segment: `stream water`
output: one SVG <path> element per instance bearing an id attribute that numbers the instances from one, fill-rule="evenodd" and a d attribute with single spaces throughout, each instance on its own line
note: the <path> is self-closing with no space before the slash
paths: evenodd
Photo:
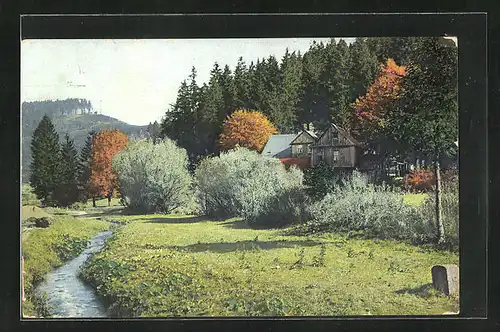
<path id="1" fill-rule="evenodd" d="M 76 317 L 81 318 L 108 317 L 104 304 L 98 298 L 93 288 L 81 280 L 78 276 L 79 270 L 82 265 L 92 253 L 99 251 L 103 248 L 105 239 L 111 235 L 112 231 L 106 231 L 100 233 L 91 239 L 89 246 L 77 257 L 67 262 L 63 265 L 48 274 L 46 280 L 41 283 L 37 288 L 37 292 L 42 295 L 47 292 L 47 302 L 50 313 L 54 318 L 65 317 L 71 318 Z"/>

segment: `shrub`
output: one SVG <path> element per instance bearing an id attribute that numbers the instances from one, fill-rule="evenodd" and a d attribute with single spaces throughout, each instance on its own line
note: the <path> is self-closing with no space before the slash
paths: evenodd
<path id="1" fill-rule="evenodd" d="M 308 196 L 315 200 L 319 200 L 323 198 L 326 194 L 333 191 L 335 187 L 341 184 L 342 181 L 347 175 L 324 163 L 321 163 L 317 165 L 308 169 L 304 173 L 304 182 Z"/>
<path id="2" fill-rule="evenodd" d="M 173 141 L 167 139 L 157 144 L 141 138 L 131 143 L 113 159 L 113 168 L 117 175 L 120 193 L 123 197 L 123 202 L 133 210 L 146 213 L 155 212 L 162 212 L 169 213 L 187 203 L 192 195 L 192 179 L 187 169 L 188 161 L 186 150 L 178 147 Z"/>
<path id="3" fill-rule="evenodd" d="M 301 171 L 294 167 L 287 170 L 279 160 L 265 157 L 253 151 L 243 148 L 239 148 L 228 152 L 223 153 L 218 157 L 214 157 L 202 160 L 195 172 L 195 176 L 198 190 L 198 198 L 203 209 L 207 215 L 220 218 L 225 218 L 239 216 L 244 218 L 248 223 L 272 226 L 288 224 L 302 219 L 306 201 L 302 185 L 303 175 Z"/>
<path id="4" fill-rule="evenodd" d="M 403 179 L 403 189 L 410 191 L 426 192 L 433 191 L 435 186 L 435 180 L 434 171 L 431 169 L 418 169 L 412 171 L 406 175 Z M 458 169 L 447 169 L 445 170 L 441 170 L 441 180 L 442 186 L 447 186 L 449 183 L 452 187 L 456 181 L 458 183 Z"/>
<path id="5" fill-rule="evenodd" d="M 23 184 L 22 187 L 22 205 L 32 205 L 39 206 L 40 202 L 37 198 L 31 186 L 27 184 Z"/>
<path id="6" fill-rule="evenodd" d="M 415 242 L 426 242 L 431 239 L 434 230 L 419 210 L 404 203 L 400 192 L 387 186 L 376 186 L 368 183 L 367 179 L 358 172 L 354 172 L 342 186 L 336 188 L 321 200 L 313 205 L 310 210 L 313 220 L 308 224 L 310 232 L 341 232 L 362 231 L 366 236 L 386 239 L 411 240 Z"/>
<path id="7" fill-rule="evenodd" d="M 432 170 L 421 169 L 417 169 L 411 171 L 403 177 L 403 186 L 406 190 L 410 191 L 427 192 L 433 189 L 434 183 L 434 175 Z"/>

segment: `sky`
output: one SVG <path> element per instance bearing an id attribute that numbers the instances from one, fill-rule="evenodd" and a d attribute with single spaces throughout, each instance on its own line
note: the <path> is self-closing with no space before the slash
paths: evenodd
<path id="1" fill-rule="evenodd" d="M 148 39 L 122 40 L 103 39 L 93 40 L 41 40 L 23 40 L 21 48 L 21 91 L 22 101 L 75 98 L 84 98 L 90 100 L 95 110 L 133 125 L 145 125 L 156 120 L 160 121 L 170 104 L 174 103 L 179 85 L 189 75 L 192 66 L 196 67 L 198 74 L 197 82 L 200 86 L 207 81 L 214 62 L 218 62 L 221 67 L 228 64 L 232 71 L 241 55 L 247 64 L 272 54 L 279 60 L 284 54 L 288 46 L 290 52 L 299 51 L 303 53 L 307 51 L 313 40 L 327 42 L 329 38 L 289 38 L 285 39 Z M 346 42 L 350 43 L 354 39 L 346 38 Z"/>

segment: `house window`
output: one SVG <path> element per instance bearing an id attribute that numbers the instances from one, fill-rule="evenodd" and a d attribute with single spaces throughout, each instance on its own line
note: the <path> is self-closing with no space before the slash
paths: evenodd
<path id="1" fill-rule="evenodd" d="M 302 154 L 303 152 L 303 147 L 304 146 L 300 145 L 297 147 L 297 152 L 298 154 Z"/>
<path id="2" fill-rule="evenodd" d="M 339 160 L 339 152 L 338 150 L 334 150 L 333 153 L 333 161 L 335 162 Z"/>
<path id="3" fill-rule="evenodd" d="M 323 149 L 318 149 L 317 156 L 317 158 L 316 158 L 318 162 L 324 161 L 323 160 Z"/>

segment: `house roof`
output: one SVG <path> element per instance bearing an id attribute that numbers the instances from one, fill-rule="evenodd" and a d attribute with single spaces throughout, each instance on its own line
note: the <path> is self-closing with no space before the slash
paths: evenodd
<path id="1" fill-rule="evenodd" d="M 295 134 L 281 134 L 277 135 L 271 135 L 269 139 L 263 149 L 261 154 L 265 156 L 269 156 L 273 157 L 282 152 L 290 148 L 290 143 L 294 140 L 297 135 Z"/>
<path id="2" fill-rule="evenodd" d="M 351 143 L 355 145 L 362 146 L 362 143 L 357 140 L 350 135 L 347 131 L 333 123 L 331 125 L 339 132 L 348 139 Z"/>
<path id="3" fill-rule="evenodd" d="M 363 144 L 350 135 L 347 131 L 333 123 L 331 123 L 331 126 L 335 128 L 339 133 L 345 137 L 354 145 L 362 147 L 363 145 Z M 327 131 L 326 129 L 318 138 L 318 141 Z"/>
<path id="4" fill-rule="evenodd" d="M 293 143 L 301 134 L 305 132 L 306 133 L 312 138 L 314 139 L 312 140 L 317 140 L 318 137 L 317 136 L 314 132 L 307 130 L 302 130 L 302 131 L 298 133 L 295 137 L 290 143 L 290 144 L 294 144 Z"/>

